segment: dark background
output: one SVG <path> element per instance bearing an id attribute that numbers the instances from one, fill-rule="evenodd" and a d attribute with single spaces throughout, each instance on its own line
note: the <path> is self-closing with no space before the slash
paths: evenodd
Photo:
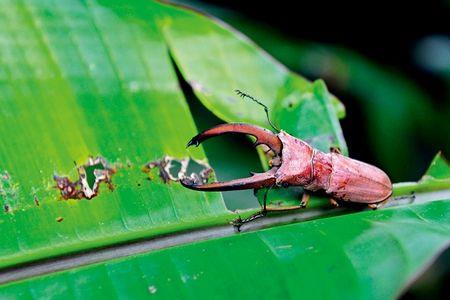
<path id="1" fill-rule="evenodd" d="M 380 64 L 393 66 L 407 75 L 423 87 L 433 98 L 438 103 L 448 98 L 448 91 L 445 82 L 439 77 L 425 70 L 415 62 L 413 52 L 418 43 L 424 38 L 434 35 L 444 35 L 449 36 L 450 24 L 450 3 L 443 1 L 412 1 L 406 2 L 384 1 L 360 1 L 356 2 L 328 1 L 280 1 L 265 3 L 261 1 L 199 1 L 200 3 L 211 4 L 234 11 L 253 20 L 267 25 L 294 38 L 304 40 L 335 44 L 355 50 Z"/>

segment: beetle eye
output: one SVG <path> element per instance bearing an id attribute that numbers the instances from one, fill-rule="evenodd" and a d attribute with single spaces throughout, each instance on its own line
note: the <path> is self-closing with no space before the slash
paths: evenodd
<path id="1" fill-rule="evenodd" d="M 289 184 L 287 182 L 283 182 L 282 185 L 283 188 L 285 188 L 289 187 Z"/>

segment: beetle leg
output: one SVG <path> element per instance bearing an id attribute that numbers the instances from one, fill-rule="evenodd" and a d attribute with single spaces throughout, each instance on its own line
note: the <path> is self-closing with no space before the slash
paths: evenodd
<path id="1" fill-rule="evenodd" d="M 380 202 L 368 204 L 368 207 L 374 210 L 378 209 L 379 208 L 385 204 L 387 203 L 390 198 L 388 198 Z"/>
<path id="2" fill-rule="evenodd" d="M 269 191 L 275 186 L 275 182 L 274 184 L 270 185 L 266 190 L 264 194 L 263 201 L 263 212 L 266 212 L 267 210 L 267 198 Z"/>
<path id="3" fill-rule="evenodd" d="M 191 139 L 186 146 L 196 145 L 197 146 L 204 141 L 215 136 L 233 133 L 246 134 L 254 136 L 256 139 L 255 145 L 263 144 L 268 146 L 274 153 L 277 158 L 281 155 L 282 143 L 277 135 L 266 129 L 252 125 L 237 123 L 219 125 L 204 131 Z M 217 182 L 206 184 L 199 184 L 190 178 L 184 178 L 180 181 L 182 185 L 193 190 L 208 191 L 224 191 L 233 190 L 254 189 L 258 189 L 275 185 L 276 181 L 275 175 L 277 168 L 275 165 L 273 168 L 266 172 L 262 173 L 255 173 L 250 177 L 223 182 Z"/>
<path id="4" fill-rule="evenodd" d="M 333 146 L 335 147 L 330 147 L 330 152 L 332 153 L 341 154 L 341 151 L 339 147 L 337 147 Z"/>
<path id="5" fill-rule="evenodd" d="M 378 203 L 371 203 L 373 204 L 368 204 L 368 207 L 371 209 L 375 210 L 379 208 L 380 206 L 380 204 Z"/>
<path id="6" fill-rule="evenodd" d="M 267 215 L 267 199 L 268 193 L 274 186 L 274 184 L 273 184 L 267 188 L 264 194 L 263 202 L 263 206 L 261 211 L 252 215 L 245 219 L 242 219 L 239 217 L 232 222 L 231 224 L 235 227 L 238 232 L 240 232 L 240 227 L 244 224 L 252 221 L 265 216 Z"/>
<path id="7" fill-rule="evenodd" d="M 340 206 L 338 202 L 334 199 L 333 198 L 329 198 L 329 203 L 336 208 Z"/>
<path id="8" fill-rule="evenodd" d="M 304 190 L 300 204 L 301 207 L 304 208 L 306 207 L 310 199 L 310 195 L 311 196 L 309 192 L 305 191 Z"/>
<path id="9" fill-rule="evenodd" d="M 261 211 L 252 215 L 245 219 L 241 219 L 240 216 L 238 218 L 231 222 L 231 224 L 235 227 L 238 232 L 240 232 L 240 227 L 244 224 L 252 221 L 265 216 L 267 215 L 267 197 L 268 193 L 274 186 L 274 184 L 267 188 L 264 194 L 263 202 L 263 206 Z"/>
<path id="10" fill-rule="evenodd" d="M 240 232 L 240 229 L 243 224 L 251 222 L 262 217 L 264 217 L 267 215 L 267 211 L 261 210 L 263 211 L 261 211 L 250 216 L 248 218 L 242 219 L 239 217 L 230 223 L 235 227 L 235 228 L 237 232 Z"/>

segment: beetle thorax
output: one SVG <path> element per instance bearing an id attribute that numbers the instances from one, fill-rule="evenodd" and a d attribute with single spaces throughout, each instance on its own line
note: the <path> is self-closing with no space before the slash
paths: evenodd
<path id="1" fill-rule="evenodd" d="M 285 184 L 292 185 L 306 185 L 312 180 L 313 172 L 312 161 L 314 152 L 313 148 L 303 141 L 290 135 L 283 131 L 281 131 L 278 136 L 282 142 L 283 146 L 281 157 L 282 162 L 281 166 L 277 171 L 275 175 L 277 185 L 281 185 Z"/>

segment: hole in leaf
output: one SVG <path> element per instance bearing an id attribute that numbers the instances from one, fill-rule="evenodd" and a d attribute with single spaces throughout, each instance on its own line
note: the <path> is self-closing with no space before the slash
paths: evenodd
<path id="1" fill-rule="evenodd" d="M 195 160 L 191 158 L 178 159 L 168 156 L 164 156 L 162 159 L 153 161 L 145 165 L 142 172 L 148 173 L 151 180 L 153 176 L 153 170 L 157 169 L 159 171 L 158 175 L 164 183 L 169 183 L 173 181 L 177 182 L 184 178 L 188 178 L 192 180 L 197 183 L 207 183 L 209 180 L 213 172 L 212 168 L 205 162 Z"/>
<path id="2" fill-rule="evenodd" d="M 88 185 L 91 189 L 93 189 L 96 179 L 96 177 L 94 173 L 95 170 L 104 170 L 105 168 L 105 166 L 103 164 L 99 163 L 94 165 L 85 167 L 86 176 L 86 180 Z"/>
<path id="3" fill-rule="evenodd" d="M 80 177 L 75 181 L 70 180 L 67 176 L 59 176 L 55 174 L 53 177 L 56 183 L 56 187 L 60 190 L 61 195 L 63 199 L 91 199 L 96 196 L 97 196 L 99 189 L 101 183 L 106 183 L 111 190 L 113 190 L 111 179 L 112 175 L 116 173 L 116 169 L 108 164 L 104 158 L 100 157 L 94 158 L 90 157 L 87 164 L 82 165 L 76 168 Z"/>

